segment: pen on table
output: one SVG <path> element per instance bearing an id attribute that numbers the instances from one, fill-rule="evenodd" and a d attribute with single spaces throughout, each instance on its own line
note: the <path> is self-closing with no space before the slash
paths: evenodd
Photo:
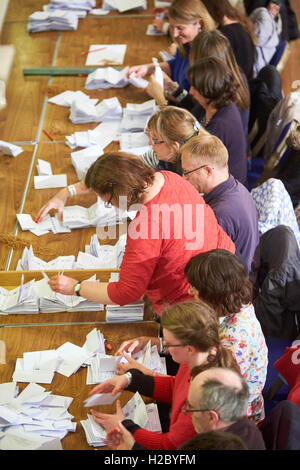
<path id="1" fill-rule="evenodd" d="M 103 48 L 89 50 L 89 51 L 82 52 L 81 55 L 86 55 L 90 53 L 95 52 L 101 51 L 107 49 L 107 47 L 101 47 Z"/>
<path id="2" fill-rule="evenodd" d="M 50 140 L 53 141 L 55 140 L 53 138 L 44 128 L 43 131 L 45 134 L 46 135 L 47 135 Z"/>

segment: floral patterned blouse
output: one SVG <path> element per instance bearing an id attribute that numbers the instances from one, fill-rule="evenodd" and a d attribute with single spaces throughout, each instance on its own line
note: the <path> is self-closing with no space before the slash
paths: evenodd
<path id="1" fill-rule="evenodd" d="M 247 416 L 257 422 L 261 421 L 264 417 L 264 403 L 262 395 L 262 391 L 266 380 L 268 360 L 268 352 L 264 336 L 259 322 L 256 317 L 254 308 L 252 304 L 248 304 L 242 308 L 240 312 L 219 318 L 220 326 L 220 335 L 223 344 L 231 349 L 234 353 L 242 375 L 248 384 L 250 396 Z"/>

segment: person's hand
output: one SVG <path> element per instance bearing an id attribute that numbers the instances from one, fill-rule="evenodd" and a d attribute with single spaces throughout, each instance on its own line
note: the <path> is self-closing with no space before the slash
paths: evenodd
<path id="1" fill-rule="evenodd" d="M 58 274 L 51 277 L 48 282 L 49 285 L 53 291 L 58 292 L 65 295 L 74 295 L 74 287 L 78 282 L 78 280 L 71 278 L 70 277 Z"/>
<path id="2" fill-rule="evenodd" d="M 97 385 L 89 392 L 89 396 L 94 394 L 103 393 L 109 393 L 113 396 L 117 395 L 120 392 L 127 387 L 128 383 L 128 378 L 123 375 L 121 376 L 114 377 L 103 382 Z"/>
<path id="3" fill-rule="evenodd" d="M 175 82 L 171 79 L 169 75 L 164 72 L 163 71 L 164 83 L 164 88 L 167 92 L 171 93 L 177 90 L 178 86 L 179 86 L 177 82 Z"/>
<path id="4" fill-rule="evenodd" d="M 138 65 L 136 66 L 129 67 L 131 68 L 129 70 L 127 74 L 128 79 L 132 73 L 135 73 L 137 78 L 142 78 L 148 75 L 149 71 L 148 71 L 149 69 L 147 65 Z"/>
<path id="5" fill-rule="evenodd" d="M 155 80 L 154 75 L 150 75 L 149 81 L 148 85 L 145 90 L 148 95 L 155 99 L 155 100 L 158 106 L 166 104 L 166 100 L 164 94 L 164 90 L 159 83 Z"/>
<path id="6" fill-rule="evenodd" d="M 119 400 L 117 400 L 116 405 L 116 412 L 115 414 L 111 414 L 103 413 L 93 410 L 91 410 L 92 418 L 93 416 L 94 421 L 98 423 L 107 431 L 109 431 L 114 428 L 118 426 L 119 422 L 124 420 L 125 418 L 122 411 L 121 405 Z"/>
<path id="7" fill-rule="evenodd" d="M 152 338 L 144 336 L 142 336 L 137 338 L 129 340 L 123 342 L 115 354 L 116 356 L 121 355 L 125 352 L 133 354 L 138 352 L 143 349 Z"/>
<path id="8" fill-rule="evenodd" d="M 35 222 L 39 222 L 42 221 L 45 216 L 53 209 L 57 210 L 59 219 L 62 221 L 63 209 L 65 205 L 69 195 L 68 190 L 63 189 L 65 190 L 61 191 L 60 191 L 43 206 L 39 211 L 35 219 Z"/>
<path id="9" fill-rule="evenodd" d="M 111 448 L 113 450 L 131 450 L 135 442 L 133 435 L 123 426 L 120 421 L 117 428 L 112 429 L 108 432 L 105 441 L 104 439 L 104 444 Z"/>
<path id="10" fill-rule="evenodd" d="M 118 375 L 122 375 L 130 369 L 134 368 L 139 370 L 145 374 L 148 375 L 153 375 L 153 371 L 150 369 L 144 366 L 138 362 L 129 355 L 124 352 L 123 357 L 129 362 L 127 363 L 119 362 L 116 368 L 116 369 L 115 373 Z"/>

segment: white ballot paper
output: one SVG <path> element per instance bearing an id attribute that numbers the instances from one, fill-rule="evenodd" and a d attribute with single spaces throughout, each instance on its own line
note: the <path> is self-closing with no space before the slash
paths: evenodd
<path id="1" fill-rule="evenodd" d="M 86 61 L 86 66 L 95 65 L 116 65 L 123 64 L 127 46 L 126 44 L 116 44 L 112 45 L 104 44 L 97 45 L 90 45 L 89 50 Z"/>
<path id="2" fill-rule="evenodd" d="M 12 156 L 15 157 L 19 155 L 19 154 L 23 152 L 23 149 L 20 147 L 16 145 L 3 141 L 0 140 L 0 151 L 1 151 L 6 155 Z"/>
<path id="3" fill-rule="evenodd" d="M 35 189 L 59 188 L 66 187 L 67 185 L 67 175 L 65 174 L 61 174 L 57 175 L 50 175 L 34 176 L 34 185 Z"/>
<path id="4" fill-rule="evenodd" d="M 44 388 L 39 385 L 31 383 L 18 395 L 18 388 L 14 381 L 13 383 L 0 385 L 1 400 L 0 411 L 0 450 L 62 450 L 61 439 L 71 432 L 76 431 L 76 423 L 72 422 L 73 416 L 68 412 L 68 408 L 72 402 L 74 398 L 55 395 L 52 395 L 51 391 L 47 392 Z M 3 388 L 2 385 L 9 387 L 9 393 L 2 395 Z"/>
<path id="5" fill-rule="evenodd" d="M 42 159 L 38 159 L 37 169 L 38 173 L 39 176 L 50 175 L 52 175 L 52 172 L 51 163 L 43 160 Z"/>
<path id="6" fill-rule="evenodd" d="M 120 395 L 120 393 L 116 394 L 118 395 L 113 396 L 109 393 L 104 393 L 102 394 L 95 394 L 84 400 L 84 406 L 87 407 L 91 407 L 101 405 L 109 405 L 113 403 Z"/>

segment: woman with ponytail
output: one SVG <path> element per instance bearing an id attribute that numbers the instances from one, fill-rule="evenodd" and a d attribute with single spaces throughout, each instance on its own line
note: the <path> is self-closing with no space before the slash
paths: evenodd
<path id="1" fill-rule="evenodd" d="M 218 316 L 220 336 L 224 345 L 228 347 L 233 351 L 241 373 L 248 385 L 250 394 L 249 404 L 247 412 L 248 417 L 258 422 L 264 418 L 264 404 L 262 392 L 266 379 L 268 359 L 268 351 L 263 333 L 252 304 L 252 286 L 243 263 L 235 256 L 224 250 L 215 249 L 196 256 L 190 259 L 185 268 L 185 274 L 190 285 L 190 294 L 194 295 L 195 300 L 201 299 L 210 305 Z"/>
<path id="2" fill-rule="evenodd" d="M 190 414 L 182 413 L 182 408 L 187 398 L 192 370 L 194 376 L 197 371 L 201 371 L 211 367 L 222 367 L 237 368 L 236 362 L 231 351 L 223 346 L 219 337 L 217 316 L 213 309 L 201 300 L 197 302 L 186 302 L 171 306 L 162 313 L 161 324 L 163 331 L 163 346 L 180 366 L 175 377 L 167 376 L 146 375 L 139 370 L 134 368 L 129 369 L 124 375 L 117 376 L 98 385 L 89 394 L 108 393 L 115 395 L 124 389 L 150 397 L 159 402 L 171 404 L 170 425 L 167 433 L 158 433 L 145 430 L 132 421 L 124 419 L 120 403 L 117 401 L 116 414 L 110 415 L 92 410 L 92 415 L 95 421 L 101 425 L 108 431 L 117 426 L 121 422 L 133 435 L 136 442 L 148 449 L 167 450 L 175 450 L 182 444 L 196 435 Z"/>

